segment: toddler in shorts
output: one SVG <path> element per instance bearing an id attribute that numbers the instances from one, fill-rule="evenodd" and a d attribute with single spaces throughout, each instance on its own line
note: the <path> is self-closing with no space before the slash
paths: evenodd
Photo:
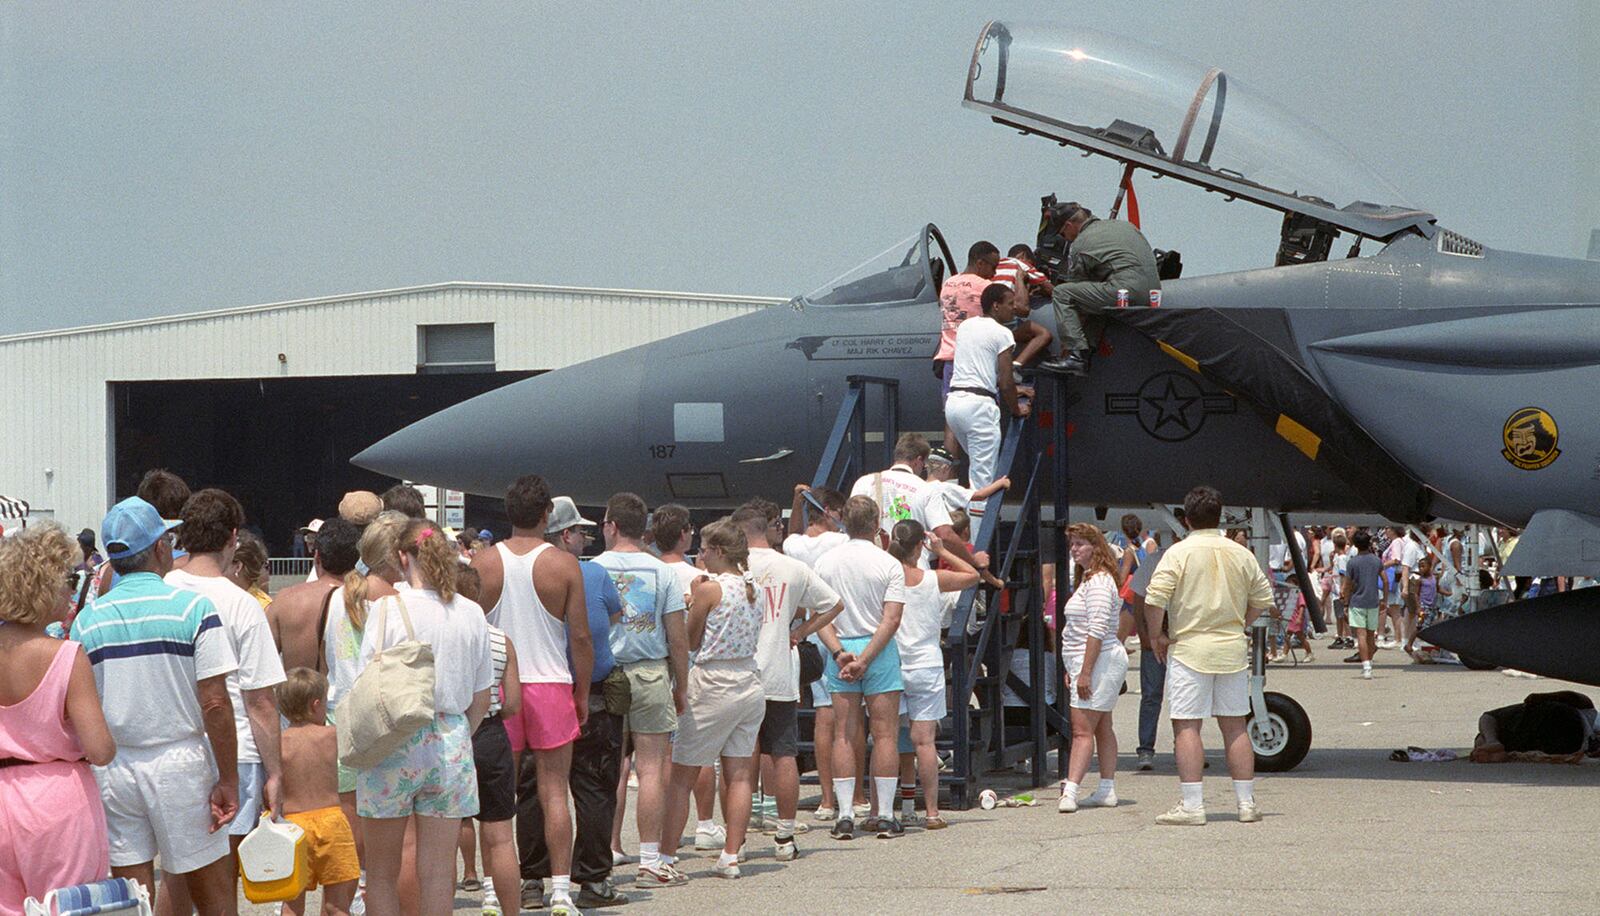
<path id="1" fill-rule="evenodd" d="M 280 709 L 290 724 L 282 734 L 283 788 L 283 817 L 305 830 L 309 852 L 310 882 L 307 889 L 323 888 L 322 916 L 346 916 L 357 892 L 360 864 L 351 826 L 339 804 L 336 729 L 326 723 L 327 677 L 307 667 L 289 670 L 286 682 L 278 687 Z M 305 908 L 305 894 L 283 904 L 283 916 L 301 916 Z"/>

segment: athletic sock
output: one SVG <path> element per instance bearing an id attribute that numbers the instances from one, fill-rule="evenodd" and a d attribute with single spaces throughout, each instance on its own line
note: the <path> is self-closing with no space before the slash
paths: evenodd
<path id="1" fill-rule="evenodd" d="M 716 826 L 714 818 L 712 819 L 697 819 L 697 832 L 710 832 L 714 830 Z"/>
<path id="2" fill-rule="evenodd" d="M 908 820 L 914 815 L 915 793 L 915 785 L 902 783 L 899 787 L 899 795 L 902 820 Z"/>
<path id="3" fill-rule="evenodd" d="M 894 775 L 890 777 L 873 777 L 877 806 L 877 815 L 881 818 L 892 818 L 894 814 L 894 803 L 898 780 Z"/>
<path id="4" fill-rule="evenodd" d="M 1204 810 L 1203 787 L 1203 782 L 1180 782 L 1180 789 L 1182 793 L 1182 805 L 1187 809 L 1197 811 Z"/>
<path id="5" fill-rule="evenodd" d="M 833 781 L 834 794 L 837 805 L 837 816 L 841 818 L 847 818 L 852 816 L 852 808 L 856 779 L 852 777 L 839 778 L 835 777 Z"/>
<path id="6" fill-rule="evenodd" d="M 659 866 L 662 858 L 659 851 L 659 842 L 641 842 L 639 846 L 639 867 L 644 868 L 651 868 Z"/>
<path id="7" fill-rule="evenodd" d="M 570 900 L 571 892 L 571 884 L 570 875 L 553 875 L 551 881 L 551 900 Z"/>
<path id="8" fill-rule="evenodd" d="M 784 819 L 780 818 L 777 822 L 777 835 L 781 837 L 792 837 L 795 830 L 795 819 Z"/>
<path id="9" fill-rule="evenodd" d="M 1080 786 L 1078 783 L 1067 780 L 1061 781 L 1061 797 L 1066 798 L 1077 799 Z"/>
<path id="10" fill-rule="evenodd" d="M 1253 792 L 1254 780 L 1233 780 L 1233 786 L 1238 800 L 1241 805 L 1247 803 L 1254 803 Z"/>
<path id="11" fill-rule="evenodd" d="M 731 865 L 737 865 L 738 861 L 738 857 L 737 853 L 731 854 L 724 851 L 719 855 L 718 862 L 718 867 L 725 867 Z"/>

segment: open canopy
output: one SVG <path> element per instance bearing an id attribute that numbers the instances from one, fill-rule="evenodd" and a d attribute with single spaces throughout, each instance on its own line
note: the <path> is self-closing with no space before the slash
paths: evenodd
<path id="1" fill-rule="evenodd" d="M 998 122 L 1275 209 L 1308 214 L 1362 235 L 1385 240 L 1411 228 L 1431 237 L 1432 215 L 1403 205 L 1401 193 L 1323 131 L 1246 88 L 1217 68 L 1207 68 L 1147 44 L 1078 27 L 1014 25 L 991 21 L 980 34 L 969 69 L 964 104 L 986 112 Z"/>
<path id="2" fill-rule="evenodd" d="M 0 495 L 0 518 L 12 518 L 19 519 L 26 518 L 29 514 L 30 506 L 27 501 L 8 497 Z"/>

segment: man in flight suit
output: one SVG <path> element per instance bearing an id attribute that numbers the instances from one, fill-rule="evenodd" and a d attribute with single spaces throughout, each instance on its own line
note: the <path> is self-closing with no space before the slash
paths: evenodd
<path id="1" fill-rule="evenodd" d="M 1091 334 L 1098 338 L 1104 312 L 1117 306 L 1117 290 L 1126 289 L 1130 305 L 1147 306 L 1150 292 L 1162 288 L 1153 249 L 1138 229 L 1125 220 L 1101 220 L 1075 202 L 1059 206 L 1061 217 L 1060 234 L 1071 243 L 1066 278 L 1054 286 L 1053 298 L 1062 358 L 1040 365 L 1043 369 L 1080 376 L 1086 372 L 1092 347 Z"/>

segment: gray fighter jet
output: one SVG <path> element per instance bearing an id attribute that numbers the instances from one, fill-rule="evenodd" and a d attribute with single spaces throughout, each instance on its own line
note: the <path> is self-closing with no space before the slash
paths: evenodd
<path id="1" fill-rule="evenodd" d="M 984 26 L 969 66 L 964 105 L 1009 128 L 1284 214 L 1276 267 L 1167 281 L 1159 308 L 1135 306 L 1114 314 L 1087 377 L 1073 382 L 1068 403 L 1040 413 L 1041 424 L 1067 424 L 1073 503 L 1134 506 L 1178 501 L 1195 482 L 1210 482 L 1235 501 L 1286 511 L 1375 512 L 1399 522 L 1446 518 L 1527 528 L 1508 571 L 1525 575 L 1600 575 L 1600 492 L 1600 428 L 1592 406 L 1600 375 L 1600 263 L 1494 250 L 1439 225 L 1434 215 L 1409 206 L 1333 141 L 1226 76 L 1130 40 L 1074 28 Z M 383 473 L 496 496 L 518 475 L 537 470 L 583 503 L 596 504 L 620 489 L 696 507 L 731 506 L 755 495 L 780 498 L 815 469 L 851 374 L 899 379 L 902 428 L 942 434 L 942 407 L 930 362 L 940 331 L 940 282 L 960 265 L 936 228 L 931 226 L 820 290 L 779 306 L 515 383 L 427 418 L 366 449 L 354 462 Z M 1583 669 L 1600 684 L 1600 659 Z M 1053 325 L 1047 308 L 1033 318 Z"/>

